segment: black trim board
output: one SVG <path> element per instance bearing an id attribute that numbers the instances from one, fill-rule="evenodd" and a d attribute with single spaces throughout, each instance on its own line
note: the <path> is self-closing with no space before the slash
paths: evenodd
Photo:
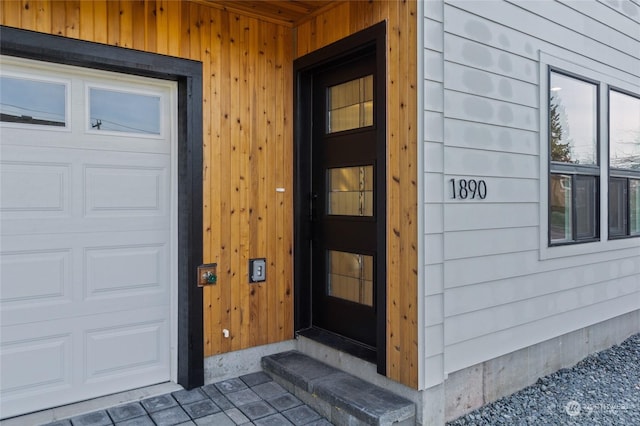
<path id="1" fill-rule="evenodd" d="M 324 334 L 320 330 L 308 331 L 312 327 L 311 314 L 310 270 L 305 264 L 310 257 L 310 242 L 311 228 L 308 219 L 311 215 L 310 204 L 310 189 L 311 181 L 309 171 L 312 163 L 309 142 L 312 138 L 312 111 L 307 107 L 312 101 L 313 75 L 315 71 L 349 59 L 369 50 L 375 51 L 377 75 L 385 77 L 376 79 L 376 91 L 385 102 L 376 110 L 375 122 L 378 140 L 386 140 L 386 61 L 386 44 L 387 22 L 383 21 L 294 60 L 294 216 L 295 220 L 294 227 L 294 331 L 312 337 Z M 376 303 L 380 308 L 376 321 L 376 339 L 377 343 L 376 360 L 378 374 L 386 375 L 386 349 L 387 344 L 386 327 L 387 317 L 386 270 L 386 166 L 384 178 L 379 180 L 385 183 L 376 206 L 378 212 L 382 212 L 378 221 L 378 253 L 384 253 L 385 261 L 378 272 L 378 283 L 383 283 L 383 289 L 377 288 Z M 378 146 L 377 158 L 387 159 L 386 142 Z M 329 344 L 335 339 L 319 339 Z"/>
<path id="2" fill-rule="evenodd" d="M 178 86 L 178 328 L 178 383 L 188 390 L 204 384 L 204 358 L 202 289 L 197 287 L 197 266 L 202 263 L 202 188 L 202 66 L 200 62 L 61 37 L 13 28 L 0 26 L 0 54 L 4 55 L 110 71 L 172 81 L 176 81 Z"/>

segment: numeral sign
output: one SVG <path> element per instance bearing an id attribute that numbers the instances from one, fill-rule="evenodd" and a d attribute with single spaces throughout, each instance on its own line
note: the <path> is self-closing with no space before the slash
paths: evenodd
<path id="1" fill-rule="evenodd" d="M 479 199 L 484 200 L 487 195 L 487 186 L 485 180 L 467 179 L 457 179 L 454 178 L 450 179 L 451 184 L 452 196 L 453 199 L 460 199 L 464 200 L 469 199 Z"/>

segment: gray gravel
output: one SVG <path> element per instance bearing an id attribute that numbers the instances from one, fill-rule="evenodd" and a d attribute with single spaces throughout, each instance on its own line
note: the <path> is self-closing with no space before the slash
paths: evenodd
<path id="1" fill-rule="evenodd" d="M 619 345 L 589 356 L 571 368 L 560 370 L 548 376 L 541 378 L 534 384 L 516 393 L 489 404 L 447 424 L 452 426 L 477 425 L 640 425 L 640 333 L 631 337 Z"/>

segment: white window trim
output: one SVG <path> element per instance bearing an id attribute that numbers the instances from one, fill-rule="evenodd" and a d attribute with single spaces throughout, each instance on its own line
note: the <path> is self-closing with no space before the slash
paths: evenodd
<path id="1" fill-rule="evenodd" d="M 608 148 L 609 129 L 608 124 L 608 92 L 611 87 L 625 90 L 631 93 L 637 93 L 640 86 L 640 78 L 629 75 L 630 80 L 635 80 L 635 82 L 626 81 L 606 73 L 607 66 L 603 65 L 602 70 L 597 70 L 591 65 L 577 61 L 573 57 L 574 62 L 540 51 L 539 69 L 540 117 L 539 135 L 540 139 L 540 170 L 539 215 L 540 219 L 539 234 L 539 256 L 541 260 L 551 259 L 617 250 L 636 248 L 640 245 L 640 241 L 636 238 L 608 240 L 608 189 L 609 171 Z M 599 144 L 600 182 L 599 194 L 600 204 L 600 236 L 599 241 L 587 242 L 556 246 L 549 246 L 548 236 L 549 210 L 549 197 L 548 193 L 549 173 L 548 107 L 549 67 L 561 70 L 599 82 L 599 97 L 600 101 L 598 122 L 599 130 Z"/>
<path id="2" fill-rule="evenodd" d="M 36 130 L 60 132 L 71 132 L 72 128 L 70 121 L 71 115 L 71 79 L 65 79 L 57 77 L 51 77 L 44 68 L 40 65 L 27 60 L 6 56 L 2 56 L 1 63 L 0 75 L 7 77 L 37 82 L 57 84 L 65 86 L 65 126 L 38 125 L 8 122 L 0 122 L 0 127 L 16 128 L 32 130 Z M 24 68 L 29 66 L 29 72 L 25 73 Z"/>
<path id="3" fill-rule="evenodd" d="M 85 114 L 84 131 L 89 134 L 94 134 L 118 137 L 127 137 L 145 139 L 155 139 L 162 140 L 166 138 L 167 126 L 166 117 L 169 112 L 168 100 L 161 87 L 156 90 L 148 88 L 145 90 L 139 88 L 131 84 L 126 84 L 121 81 L 119 85 L 114 85 L 102 83 L 86 82 L 84 89 Z M 156 97 L 160 99 L 159 112 L 159 124 L 160 134 L 120 131 L 97 131 L 92 129 L 89 121 L 90 113 L 90 93 L 91 89 L 96 89 L 121 93 L 128 94 L 152 97 Z"/>

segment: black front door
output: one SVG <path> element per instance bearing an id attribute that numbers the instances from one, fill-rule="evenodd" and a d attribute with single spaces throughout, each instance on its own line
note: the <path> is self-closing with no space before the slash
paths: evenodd
<path id="1" fill-rule="evenodd" d="M 373 125 L 374 101 L 375 55 L 368 55 L 348 63 L 341 63 L 315 75 L 313 97 L 312 184 L 311 250 L 312 276 L 312 321 L 313 325 L 336 333 L 371 347 L 376 348 L 376 287 L 375 266 L 380 260 L 377 253 L 376 190 L 379 183 L 376 174 L 378 170 L 376 132 Z"/>
<path id="2" fill-rule="evenodd" d="M 311 329 L 313 335 L 324 334 L 332 342 L 341 341 L 356 349 L 355 354 L 378 361 L 379 370 L 383 368 L 386 312 L 385 223 L 386 146 L 385 139 L 385 98 L 383 50 L 374 42 L 353 51 L 324 61 L 298 74 L 297 119 L 297 156 L 296 173 L 299 186 L 297 198 L 296 281 L 304 283 L 297 287 L 305 296 L 298 297 L 298 327 Z M 309 313 L 304 312 L 305 305 L 311 309 Z"/>

